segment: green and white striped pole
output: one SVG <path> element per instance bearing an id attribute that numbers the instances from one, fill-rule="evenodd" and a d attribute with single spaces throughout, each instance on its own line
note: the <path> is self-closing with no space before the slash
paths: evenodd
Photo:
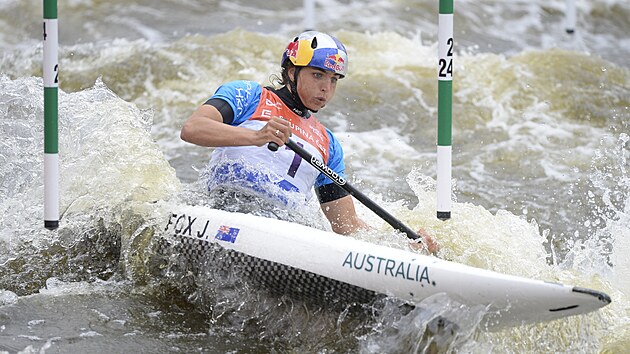
<path id="1" fill-rule="evenodd" d="M 454 44 L 453 35 L 453 0 L 439 0 L 438 39 L 438 126 L 437 159 L 437 218 L 443 220 L 450 219 L 451 215 L 452 138 L 452 83 L 453 61 L 453 48 Z"/>
<path id="2" fill-rule="evenodd" d="M 44 94 L 44 220 L 45 228 L 53 230 L 58 228 L 59 224 L 59 168 L 58 145 L 58 33 L 57 0 L 43 0 L 43 72 Z"/>

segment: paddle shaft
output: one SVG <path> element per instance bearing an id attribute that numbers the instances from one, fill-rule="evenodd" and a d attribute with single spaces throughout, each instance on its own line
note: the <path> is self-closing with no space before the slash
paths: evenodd
<path id="1" fill-rule="evenodd" d="M 408 227 L 351 185 L 342 177 L 340 176 L 327 166 L 320 160 L 298 145 L 292 140 L 290 138 L 286 145 L 303 159 L 309 162 L 314 167 L 328 177 L 336 184 L 345 190 L 389 224 L 395 229 L 400 231 L 406 234 L 408 238 L 415 240 L 420 238 L 418 234 Z M 268 148 L 273 151 L 278 150 L 278 145 L 274 143 L 269 143 Z"/>

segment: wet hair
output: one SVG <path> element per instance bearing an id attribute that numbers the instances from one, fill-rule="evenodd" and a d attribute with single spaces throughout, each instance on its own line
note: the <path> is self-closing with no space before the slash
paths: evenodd
<path id="1" fill-rule="evenodd" d="M 276 74 L 272 74 L 269 79 L 272 88 L 276 90 L 280 89 L 284 87 L 288 88 L 292 99 L 295 104 L 296 105 L 292 108 L 297 114 L 302 115 L 309 110 L 304 104 L 299 96 L 297 86 L 297 81 L 300 71 L 304 67 L 296 66 L 287 59 L 282 65 L 280 75 Z M 294 78 L 289 77 L 289 71 L 291 68 L 295 68 L 294 73 Z M 311 112 L 317 112 L 316 110 Z"/>
<path id="2" fill-rule="evenodd" d="M 289 76 L 289 69 L 292 67 L 296 67 L 291 62 L 287 60 L 283 65 L 279 74 L 272 74 L 269 79 L 269 80 L 273 87 L 278 88 L 285 86 L 289 86 L 293 80 Z"/>

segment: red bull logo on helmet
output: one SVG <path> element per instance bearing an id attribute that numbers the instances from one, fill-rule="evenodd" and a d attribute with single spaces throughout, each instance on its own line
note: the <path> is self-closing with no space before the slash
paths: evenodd
<path id="1" fill-rule="evenodd" d="M 286 50 L 286 54 L 287 56 L 292 58 L 296 58 L 298 54 L 299 45 L 299 41 L 293 41 L 287 46 Z"/>
<path id="2" fill-rule="evenodd" d="M 341 55 L 337 54 L 332 54 L 334 55 L 327 55 L 324 64 L 325 67 L 330 69 L 337 73 L 341 73 L 345 72 L 345 67 L 346 65 L 345 60 Z"/>

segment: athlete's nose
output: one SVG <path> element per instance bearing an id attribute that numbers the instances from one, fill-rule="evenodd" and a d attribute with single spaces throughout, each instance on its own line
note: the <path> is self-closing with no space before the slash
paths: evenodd
<path id="1" fill-rule="evenodd" d="M 324 80 L 324 82 L 322 86 L 322 91 L 327 92 L 331 91 L 332 88 L 334 84 L 333 84 L 332 80 Z"/>

